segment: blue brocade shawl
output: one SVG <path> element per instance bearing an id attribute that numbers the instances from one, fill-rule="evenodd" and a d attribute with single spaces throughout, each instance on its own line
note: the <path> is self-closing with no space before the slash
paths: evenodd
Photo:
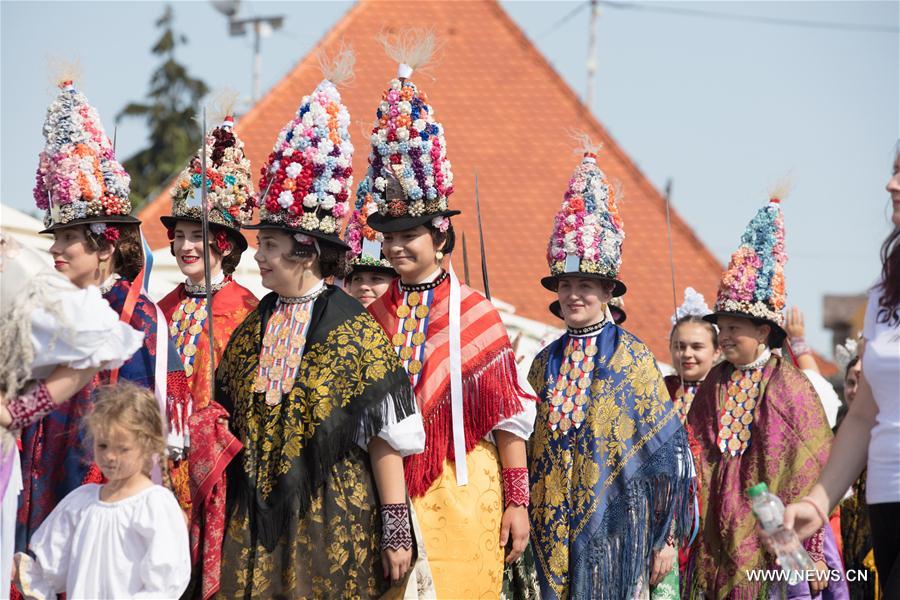
<path id="1" fill-rule="evenodd" d="M 549 425 L 550 399 L 570 337 L 568 332 L 542 350 L 532 364 L 529 379 L 539 398 L 538 413 L 529 454 L 530 462 L 532 543 L 536 558 L 538 578 L 543 599 L 572 598 L 621 600 L 633 596 L 640 578 L 649 572 L 652 550 L 663 547 L 670 530 L 683 539 L 692 525 L 690 459 L 687 437 L 669 397 L 662 376 L 649 349 L 633 335 L 615 325 L 607 324 L 598 334 L 597 349 L 585 420 L 578 429 L 553 431 Z"/>

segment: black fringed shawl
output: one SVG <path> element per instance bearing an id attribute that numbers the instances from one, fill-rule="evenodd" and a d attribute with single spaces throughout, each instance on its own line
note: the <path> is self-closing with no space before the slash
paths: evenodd
<path id="1" fill-rule="evenodd" d="M 385 425 L 388 394 L 392 398 L 397 421 L 415 412 L 415 401 L 408 377 L 382 329 L 357 301 L 338 288 L 329 287 L 314 303 L 305 347 L 294 387 L 277 405 L 270 407 L 265 402 L 264 394 L 253 392 L 253 382 L 257 372 L 262 339 L 268 320 L 276 306 L 277 294 L 269 293 L 233 334 L 217 372 L 217 398 L 231 416 L 230 427 L 245 448 L 230 465 L 228 483 L 229 511 L 250 509 L 250 529 L 260 544 L 271 552 L 284 528 L 295 498 L 302 516 L 307 511 L 312 497 L 323 484 L 330 468 L 347 455 L 362 433 L 368 438 L 378 433 Z"/>

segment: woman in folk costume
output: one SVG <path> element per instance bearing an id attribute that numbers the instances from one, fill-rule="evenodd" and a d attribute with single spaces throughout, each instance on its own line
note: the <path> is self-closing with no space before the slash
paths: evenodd
<path id="1" fill-rule="evenodd" d="M 691 287 L 687 287 L 684 294 L 684 303 L 676 311 L 672 318 L 672 329 L 669 336 L 673 365 L 677 373 L 665 377 L 666 387 L 679 413 L 682 423 L 686 422 L 693 400 L 700 385 L 708 373 L 721 357 L 718 345 L 718 332 L 715 325 L 703 319 L 712 313 L 705 301 L 704 297 Z"/>
<path id="2" fill-rule="evenodd" d="M 714 313 L 703 318 L 718 325 L 723 361 L 711 369 L 694 398 L 687 423 L 698 444 L 701 505 L 701 532 L 693 549 L 687 596 L 721 599 L 769 598 L 780 591 L 766 583 L 749 581 L 748 571 L 774 568 L 774 558 L 766 553 L 759 539 L 746 489 L 762 481 L 786 503 L 807 494 L 827 457 L 832 433 L 815 389 L 801 371 L 775 351 L 784 341 L 785 261 L 783 216 L 780 205 L 781 193 L 774 193 L 766 206 L 760 209 L 747 227 L 721 281 Z M 837 553 L 830 527 L 823 528 L 806 546 L 818 569 L 841 568 L 839 559 L 826 561 L 826 552 Z M 803 581 L 787 590 L 790 598 L 818 597 L 826 582 L 815 579 L 809 583 Z M 845 597 L 846 583 L 830 581 L 826 591 L 828 597 Z"/>
<path id="3" fill-rule="evenodd" d="M 364 178 L 357 188 L 357 197 L 355 209 L 349 220 L 345 233 L 345 242 L 351 248 L 348 254 L 348 262 L 351 270 L 345 279 L 345 290 L 366 308 L 379 297 L 384 294 L 397 274 L 382 252 L 383 234 L 372 229 L 367 222 L 369 216 L 377 211 L 369 188 L 370 184 L 368 178 Z"/>
<path id="4" fill-rule="evenodd" d="M 169 467 L 183 458 L 190 397 L 182 365 L 167 335 L 157 335 L 158 324 L 166 323 L 157 306 L 142 292 L 143 252 L 138 220 L 130 215 L 129 177 L 116 159 L 97 112 L 69 79 L 60 83 L 60 94 L 49 108 L 43 131 L 47 142 L 40 158 L 34 195 L 39 209 L 46 210 L 44 231 L 55 238 L 50 250 L 56 269 L 80 289 L 95 285 L 121 320 L 145 335 L 142 347 L 117 370 L 100 372 L 68 402 L 22 431 L 22 470 L 25 476 L 17 523 L 17 551 L 26 551 L 31 535 L 61 499 L 81 484 L 100 481 L 101 473 L 88 454 L 80 419 L 91 407 L 94 387 L 124 378 L 154 391 L 168 430 Z M 179 497 L 185 509 L 189 498 Z M 88 312 L 79 318 L 90 319 L 92 314 Z"/>
<path id="5" fill-rule="evenodd" d="M 669 575 L 676 579 L 666 592 L 678 594 L 674 544 L 689 525 L 690 497 L 689 459 L 685 432 L 667 397 L 663 378 L 649 349 L 631 334 L 610 321 L 606 307 L 612 297 L 624 294 L 626 287 L 618 278 L 624 234 L 613 188 L 599 167 L 593 148 L 586 148 L 584 157 L 574 173 L 557 216 L 547 252 L 551 275 L 542 279 L 542 286 L 557 293 L 568 331 L 537 354 L 528 377 L 540 400 L 530 454 L 532 543 L 537 559 L 537 570 L 543 598 L 599 598 L 622 599 L 648 595 L 650 587 Z"/>
<path id="6" fill-rule="evenodd" d="M 401 277 L 368 309 L 388 334 L 408 373 L 426 426 L 426 452 L 406 458 L 406 482 L 425 540 L 427 554 L 438 598 L 500 597 L 507 546 L 506 562 L 516 561 L 527 545 L 529 525 L 527 516 L 528 494 L 525 443 L 533 428 L 534 402 L 518 385 L 514 352 L 498 313 L 483 296 L 459 282 L 454 273 L 441 268 L 442 257 L 453 250 L 454 238 L 450 217 L 460 212 L 449 209 L 448 199 L 453 190 L 453 175 L 447 158 L 444 131 L 424 93 L 409 79 L 413 66 L 424 63 L 434 39 L 427 36 L 414 41 L 406 50 L 388 49 L 400 65 L 398 76 L 383 94 L 372 133 L 369 172 L 377 212 L 368 216 L 368 226 L 384 234 L 384 254 Z"/>
<path id="7" fill-rule="evenodd" d="M 346 247 L 338 236 L 341 220 L 347 213 L 352 176 L 348 113 L 335 86 L 351 74 L 353 54 L 344 51 L 326 71 L 325 78 L 309 96 L 304 97 L 294 118 L 281 130 L 259 183 L 260 223 L 247 228 L 258 230 L 259 248 L 255 256 L 265 287 L 272 290 L 233 333 L 218 369 L 216 398 L 231 415 L 231 429 L 244 447 L 228 468 L 228 511 L 219 598 L 377 598 L 405 576 L 413 554 L 401 456 L 423 450 L 424 433 L 410 384 L 383 331 L 357 301 L 324 279 L 344 276 Z"/>
<path id="8" fill-rule="evenodd" d="M 0 228 L 0 368 L 0 517 L 0 572 L 9 579 L 15 542 L 15 522 L 22 482 L 20 455 L 16 440 L 18 431 L 41 418 L 80 390 L 102 369 L 118 368 L 143 345 L 143 335 L 120 320 L 96 287 L 79 288 L 49 266 L 44 258 L 35 250 L 22 245 Z M 9 598 L 10 588 L 0 586 L 0 598 Z"/>
<path id="9" fill-rule="evenodd" d="M 222 124 L 209 133 L 205 141 L 208 188 L 207 194 L 210 249 L 203 250 L 201 191 L 202 156 L 199 151 L 181 174 L 172 191 L 172 214 L 160 218 L 170 238 L 170 248 L 186 280 L 165 297 L 159 304 L 169 323 L 169 332 L 184 366 L 193 401 L 190 419 L 191 444 L 188 462 L 172 473 L 174 485 L 189 490 L 191 501 L 190 537 L 196 595 L 207 599 L 218 589 L 222 541 L 224 534 L 226 489 L 225 468 L 240 448 L 240 443 L 228 430 L 226 412 L 212 396 L 212 368 L 219 362 L 233 331 L 258 304 L 256 296 L 231 278 L 248 243 L 239 228 L 251 219 L 253 204 L 250 164 L 243 152 L 243 143 L 234 132 L 234 120 L 230 110 L 232 102 L 226 102 Z M 204 269 L 205 256 L 209 257 L 213 300 L 211 312 L 207 304 Z M 208 321 L 210 314 L 213 322 L 214 360 L 211 366 Z"/>

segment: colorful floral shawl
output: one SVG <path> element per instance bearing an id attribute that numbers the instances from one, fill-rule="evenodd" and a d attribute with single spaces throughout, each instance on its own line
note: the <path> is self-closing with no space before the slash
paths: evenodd
<path id="1" fill-rule="evenodd" d="M 631 334 L 610 322 L 600 331 L 586 419 L 580 428 L 563 433 L 548 426 L 549 396 L 557 380 L 569 334 L 565 334 L 536 355 L 528 379 L 540 398 L 530 455 L 532 544 L 536 557 L 542 598 L 625 599 L 633 596 L 639 580 L 649 572 L 652 550 L 663 546 L 675 520 L 676 535 L 683 537 L 690 529 L 692 508 L 687 439 L 655 361 L 648 348 Z"/>
<path id="2" fill-rule="evenodd" d="M 749 582 L 746 574 L 748 570 L 772 568 L 775 560 L 761 546 L 746 489 L 762 481 L 787 504 L 807 494 L 812 487 L 827 459 L 832 435 L 821 403 L 812 385 L 802 372 L 777 355 L 773 355 L 764 368 L 759 401 L 754 411 L 750 444 L 742 456 L 723 455 L 718 446 L 719 415 L 725 402 L 726 392 L 734 367 L 725 361 L 712 369 L 695 397 L 687 422 L 700 446 L 699 472 L 702 510 L 700 535 L 693 554 L 694 564 L 688 589 L 693 594 L 703 589 L 707 598 L 720 599 L 767 597 L 763 584 Z"/>

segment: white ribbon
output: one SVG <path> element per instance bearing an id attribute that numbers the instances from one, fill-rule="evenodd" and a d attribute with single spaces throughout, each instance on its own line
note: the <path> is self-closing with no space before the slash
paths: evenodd
<path id="1" fill-rule="evenodd" d="M 466 458 L 466 445 L 463 412 L 463 393 L 462 384 L 460 316 L 461 294 L 460 283 L 451 264 L 449 269 L 450 285 L 449 307 L 450 379 L 452 428 L 454 457 L 457 485 L 464 486 L 468 484 L 468 476 Z"/>

